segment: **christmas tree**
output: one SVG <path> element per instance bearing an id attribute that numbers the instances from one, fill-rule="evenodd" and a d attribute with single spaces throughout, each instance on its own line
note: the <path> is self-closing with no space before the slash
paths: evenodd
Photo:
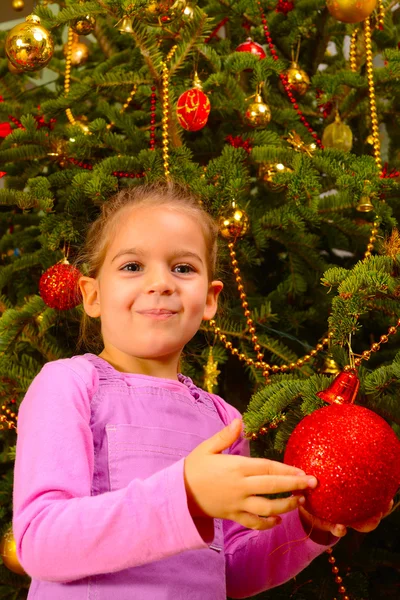
<path id="1" fill-rule="evenodd" d="M 185 351 L 181 370 L 209 392 L 218 393 L 243 413 L 253 455 L 281 460 L 291 433 L 302 418 L 326 404 L 316 393 L 331 388 L 335 375 L 347 384 L 356 371 L 361 384 L 355 402 L 382 416 L 399 434 L 400 412 L 396 401 L 400 375 L 400 354 L 397 350 L 400 238 L 397 231 L 400 158 L 397 149 L 400 132 L 396 119 L 400 98 L 399 5 L 380 0 L 326 0 L 198 0 L 92 0 L 40 0 L 32 15 L 8 32 L 0 32 L 0 151 L 2 187 L 0 191 L 1 310 L 0 325 L 1 533 L 0 598 L 25 599 L 30 582 L 15 557 L 11 528 L 13 467 L 20 404 L 29 385 L 45 363 L 84 351 L 99 352 L 98 347 L 76 349 L 83 308 L 75 291 L 77 273 L 73 263 L 83 241 L 85 229 L 111 195 L 122 188 L 165 179 L 189 185 L 220 224 L 220 276 L 225 285 L 220 311 L 213 322 L 206 323 Z M 399 597 L 400 519 L 395 510 L 368 536 L 351 530 L 330 555 L 323 555 L 295 579 L 257 598 L 307 600 L 347 597 L 356 600 Z"/>

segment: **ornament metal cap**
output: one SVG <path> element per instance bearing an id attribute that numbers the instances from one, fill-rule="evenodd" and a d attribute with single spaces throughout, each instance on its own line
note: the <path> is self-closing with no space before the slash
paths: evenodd
<path id="1" fill-rule="evenodd" d="M 357 375 L 357 371 L 354 369 L 349 369 L 348 371 L 340 372 L 328 388 L 316 393 L 317 396 L 329 404 L 352 404 L 356 397 L 360 386 L 360 382 Z"/>

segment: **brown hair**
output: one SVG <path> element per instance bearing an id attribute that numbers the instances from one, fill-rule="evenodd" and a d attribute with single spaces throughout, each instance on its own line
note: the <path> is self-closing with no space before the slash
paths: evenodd
<path id="1" fill-rule="evenodd" d="M 214 279 L 217 266 L 217 248 L 218 228 L 212 216 L 206 211 L 201 202 L 188 188 L 176 183 L 168 182 L 157 182 L 123 189 L 112 197 L 102 205 L 100 214 L 87 230 L 85 242 L 74 264 L 87 276 L 96 278 L 103 264 L 110 245 L 117 231 L 121 211 L 136 206 L 144 206 L 148 207 L 165 206 L 178 209 L 195 218 L 202 228 L 207 250 L 207 266 L 208 278 L 210 282 Z M 85 346 L 100 349 L 102 344 L 100 319 L 91 318 L 83 310 L 78 343 L 78 348 Z"/>

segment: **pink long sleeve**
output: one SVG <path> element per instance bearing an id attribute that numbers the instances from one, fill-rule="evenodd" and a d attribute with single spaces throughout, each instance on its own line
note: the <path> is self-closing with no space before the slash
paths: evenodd
<path id="1" fill-rule="evenodd" d="M 199 534 L 188 510 L 183 475 L 183 459 L 143 480 L 133 479 L 125 488 L 95 496 L 90 496 L 93 471 L 94 451 L 90 425 L 90 403 L 88 385 L 88 373 L 82 373 L 82 378 L 67 367 L 63 360 L 46 365 L 32 383 L 20 407 L 14 485 L 14 509 L 13 526 L 18 558 L 28 574 L 38 580 L 65 582 L 85 577 L 92 574 L 109 573 L 168 557 L 189 549 L 199 549 L 208 547 Z"/>

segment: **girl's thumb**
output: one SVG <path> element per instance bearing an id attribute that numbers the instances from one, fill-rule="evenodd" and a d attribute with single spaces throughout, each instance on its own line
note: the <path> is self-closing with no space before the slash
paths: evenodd
<path id="1" fill-rule="evenodd" d="M 211 443 L 211 447 L 208 448 L 211 453 L 219 453 L 228 448 L 233 444 L 236 439 L 240 436 L 242 428 L 242 419 L 235 418 L 231 423 L 213 436 L 209 440 Z"/>

